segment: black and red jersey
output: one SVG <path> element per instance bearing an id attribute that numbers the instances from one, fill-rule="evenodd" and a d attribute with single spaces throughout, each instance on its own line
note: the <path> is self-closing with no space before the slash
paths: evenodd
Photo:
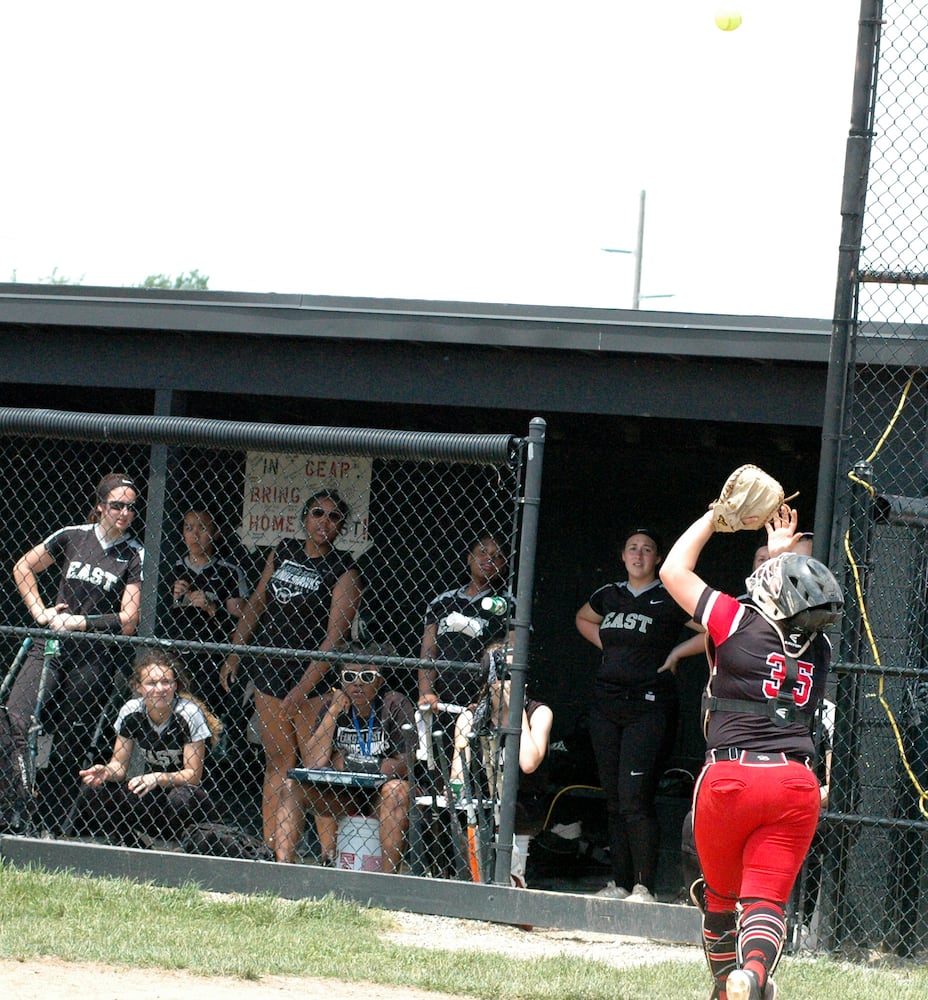
<path id="1" fill-rule="evenodd" d="M 825 635 L 817 634 L 809 641 L 797 634 L 785 636 L 752 605 L 707 587 L 698 601 L 694 618 L 708 629 L 712 661 L 707 689 L 708 696 L 727 702 L 751 703 L 764 709 L 777 704 L 777 697 L 787 677 L 787 649 L 796 662 L 797 674 L 791 694 L 796 716 L 792 721 L 784 721 L 748 708 L 729 707 L 710 710 L 706 726 L 707 748 L 714 749 L 736 747 L 744 750 L 782 752 L 797 756 L 814 756 L 814 747 L 809 722 L 824 692 L 830 660 L 830 643 Z"/>

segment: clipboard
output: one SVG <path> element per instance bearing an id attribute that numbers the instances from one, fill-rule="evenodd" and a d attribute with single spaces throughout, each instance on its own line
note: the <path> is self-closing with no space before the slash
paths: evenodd
<path id="1" fill-rule="evenodd" d="M 331 768 L 310 768 L 299 767 L 288 769 L 287 777 L 302 782 L 332 786 L 346 786 L 364 788 L 378 788 L 387 780 L 385 775 L 381 774 L 352 771 L 342 771 Z"/>

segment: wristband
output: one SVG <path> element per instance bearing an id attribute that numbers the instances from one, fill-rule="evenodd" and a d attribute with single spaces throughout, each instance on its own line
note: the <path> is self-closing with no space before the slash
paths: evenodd
<path id="1" fill-rule="evenodd" d="M 119 634 L 122 630 L 122 624 L 119 614 L 102 614 L 98 615 L 85 615 L 86 632 L 112 633 Z"/>

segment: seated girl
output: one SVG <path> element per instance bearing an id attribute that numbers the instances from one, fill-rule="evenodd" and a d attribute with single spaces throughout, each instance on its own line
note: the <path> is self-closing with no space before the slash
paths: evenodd
<path id="1" fill-rule="evenodd" d="M 116 739 L 111 758 L 107 764 L 95 764 L 78 772 L 84 784 L 75 832 L 101 836 L 109 843 L 140 847 L 147 838 L 177 839 L 186 826 L 210 819 L 209 800 L 202 786 L 207 743 L 216 744 L 222 725 L 208 710 L 186 692 L 186 681 L 174 656 L 159 648 L 147 648 L 138 653 L 130 683 L 136 695 L 121 708 L 115 723 Z M 136 747 L 143 758 L 143 772 L 130 777 L 130 766 Z"/>

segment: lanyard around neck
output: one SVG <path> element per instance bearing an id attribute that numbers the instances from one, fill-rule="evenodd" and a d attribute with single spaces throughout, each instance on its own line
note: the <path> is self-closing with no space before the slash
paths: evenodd
<path id="1" fill-rule="evenodd" d="M 375 722 L 375 708 L 372 704 L 370 715 L 367 724 L 367 738 L 366 743 L 362 732 L 358 717 L 355 709 L 353 706 L 351 713 L 353 725 L 357 735 L 358 739 L 359 748 L 363 756 L 371 756 L 372 745 L 373 741 L 373 730 Z"/>

